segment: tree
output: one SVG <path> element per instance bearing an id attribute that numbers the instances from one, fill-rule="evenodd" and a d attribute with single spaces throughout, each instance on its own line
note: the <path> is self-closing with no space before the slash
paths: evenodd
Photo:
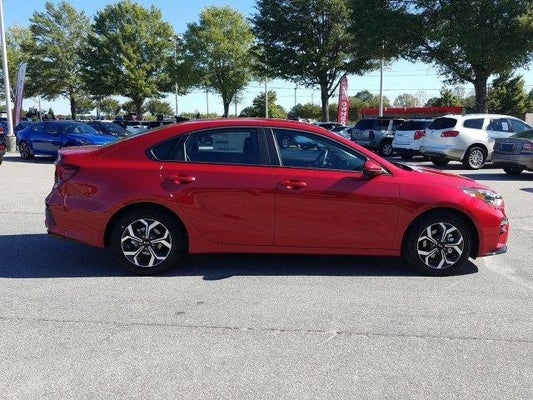
<path id="1" fill-rule="evenodd" d="M 217 7 L 208 7 L 201 12 L 199 23 L 190 23 L 184 36 L 185 48 L 185 64 L 192 66 L 192 71 L 200 80 L 201 86 L 211 89 L 221 95 L 224 109 L 224 117 L 227 118 L 229 114 L 229 106 L 236 94 L 242 90 L 251 80 L 253 63 L 254 59 L 252 49 L 254 38 L 251 28 L 245 19 L 238 11 L 226 6 L 221 8 Z"/>
<path id="2" fill-rule="evenodd" d="M 350 23 L 350 12 L 344 0 L 258 0 L 256 6 L 257 12 L 252 19 L 260 51 L 257 55 L 263 64 L 268 67 L 269 73 L 273 76 L 284 79 L 306 87 L 320 87 L 321 95 L 321 119 L 325 121 L 329 119 L 328 103 L 331 96 L 335 93 L 341 77 L 345 74 L 358 74 L 368 70 L 374 66 L 367 57 L 360 56 L 359 43 L 347 29 Z"/>
<path id="3" fill-rule="evenodd" d="M 519 116 L 523 116 L 533 105 L 533 101 L 529 98 L 528 94 L 525 90 L 525 83 L 522 76 L 513 77 L 511 72 L 501 73 L 496 79 L 494 79 L 488 93 L 489 109 L 492 112 Z"/>
<path id="4" fill-rule="evenodd" d="M 93 95 L 102 96 L 120 95 L 130 98 L 134 105 L 134 110 L 138 118 L 142 118 L 142 109 L 145 99 L 162 97 L 164 93 L 173 92 L 173 81 L 169 67 L 173 62 L 175 53 L 174 34 L 172 27 L 162 20 L 161 11 L 152 6 L 149 10 L 127 0 L 123 0 L 117 3 L 107 6 L 104 10 L 97 13 L 87 45 L 81 50 L 85 60 L 83 74 L 86 90 Z"/>
<path id="5" fill-rule="evenodd" d="M 317 120 L 321 119 L 322 111 L 321 107 L 314 104 L 309 103 L 303 104 L 303 105 L 299 103 L 291 109 L 289 113 L 289 117 L 294 118 L 301 118 L 313 120 Z"/>
<path id="6" fill-rule="evenodd" d="M 31 41 L 31 31 L 27 28 L 23 28 L 15 25 L 6 32 L 6 40 L 8 60 L 9 79 L 11 88 L 10 98 L 13 102 L 15 98 L 15 91 L 18 72 L 21 63 L 27 61 L 27 57 L 22 47 Z M 3 69 L 0 69 L 0 99 L 5 101 L 5 93 L 4 84 Z"/>
<path id="7" fill-rule="evenodd" d="M 253 101 L 253 105 L 242 110 L 240 114 L 241 117 L 265 117 L 265 95 L 266 94 L 262 93 L 255 97 Z M 277 96 L 276 91 L 268 91 L 268 116 L 271 118 L 286 118 L 287 114 L 285 110 L 281 106 L 276 104 Z"/>
<path id="8" fill-rule="evenodd" d="M 173 111 L 171 106 L 168 102 L 164 101 L 161 101 L 157 99 L 150 99 L 146 104 L 146 109 L 152 116 L 161 115 L 173 115 Z"/>
<path id="9" fill-rule="evenodd" d="M 80 96 L 76 98 L 77 112 L 81 115 L 87 115 L 91 113 L 94 109 L 96 106 L 95 101 L 89 97 L 85 95 L 86 96 Z"/>
<path id="10" fill-rule="evenodd" d="M 407 93 L 404 93 L 400 95 L 394 100 L 393 105 L 396 107 L 416 107 L 417 105 L 417 98 L 411 94 Z"/>
<path id="11" fill-rule="evenodd" d="M 90 25 L 90 19 L 82 12 L 77 12 L 72 6 L 65 2 L 61 2 L 57 7 L 48 1 L 45 5 L 46 12 L 35 12 L 30 19 L 30 29 L 32 38 L 23 42 L 22 49 L 27 53 L 28 59 L 27 75 L 29 79 L 26 86 L 26 90 L 29 97 L 38 95 L 47 100 L 54 100 L 60 96 L 69 99 L 72 118 L 76 118 L 77 109 L 76 99 L 82 91 L 82 81 L 80 75 L 81 63 L 79 48 L 84 46 Z"/>
<path id="12" fill-rule="evenodd" d="M 106 116 L 106 118 L 110 119 L 116 116 L 121 110 L 121 106 L 118 100 L 117 100 L 113 98 L 104 98 L 99 101 L 99 104 L 100 112 Z"/>
<path id="13" fill-rule="evenodd" d="M 441 97 L 437 97 L 429 99 L 427 105 L 436 107 L 457 106 L 461 106 L 461 100 L 453 94 L 453 90 L 446 88 L 442 88 L 440 92 Z"/>
<path id="14" fill-rule="evenodd" d="M 411 55 L 425 62 L 434 63 L 439 67 L 441 73 L 447 77 L 449 83 L 459 83 L 468 82 L 474 84 L 476 100 L 475 110 L 479 112 L 487 112 L 487 83 L 490 76 L 527 65 L 533 58 L 533 5 L 531 0 L 507 0 L 503 1 L 485 0 L 464 1 L 460 0 L 414 0 L 409 3 L 413 6 L 403 10 L 418 18 L 422 24 L 424 36 Z M 393 0 L 390 3 L 408 3 Z M 420 24 L 413 25 L 420 30 Z"/>

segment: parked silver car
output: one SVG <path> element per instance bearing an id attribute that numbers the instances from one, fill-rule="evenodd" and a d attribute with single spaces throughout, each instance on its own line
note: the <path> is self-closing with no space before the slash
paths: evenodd
<path id="1" fill-rule="evenodd" d="M 503 168 L 506 173 L 512 175 L 519 175 L 523 170 L 533 171 L 533 130 L 527 130 L 504 139 L 496 139 L 495 141 L 492 160 L 495 165 Z"/>
<path id="2" fill-rule="evenodd" d="M 491 160 L 494 141 L 498 138 L 506 138 L 512 135 L 532 128 L 520 119 L 510 116 L 495 114 L 471 114 L 467 115 L 449 115 L 437 118 L 427 127 L 419 149 L 422 154 L 429 157 L 435 165 L 446 165 L 450 160 L 461 161 L 467 169 L 481 169 L 486 162 Z"/>

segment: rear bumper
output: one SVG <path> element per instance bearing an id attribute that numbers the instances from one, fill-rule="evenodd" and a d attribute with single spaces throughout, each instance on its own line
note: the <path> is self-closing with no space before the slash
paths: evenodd
<path id="1" fill-rule="evenodd" d="M 497 166 L 503 167 L 508 166 L 519 166 L 531 170 L 533 169 L 533 155 L 508 155 L 497 153 L 493 153 L 492 158 L 492 162 Z"/>
<path id="2" fill-rule="evenodd" d="M 419 149 L 420 153 L 427 156 L 445 157 L 451 160 L 461 161 L 464 158 L 465 150 L 461 148 L 448 147 L 444 146 L 427 146 L 421 145 Z"/>

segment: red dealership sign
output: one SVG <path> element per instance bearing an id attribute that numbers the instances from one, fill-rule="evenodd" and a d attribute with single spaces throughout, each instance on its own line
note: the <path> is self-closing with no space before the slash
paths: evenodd
<path id="1" fill-rule="evenodd" d="M 348 123 L 349 115 L 349 108 L 348 85 L 348 81 L 346 75 L 341 78 L 339 93 L 339 97 L 337 118 L 337 122 L 345 125 Z"/>

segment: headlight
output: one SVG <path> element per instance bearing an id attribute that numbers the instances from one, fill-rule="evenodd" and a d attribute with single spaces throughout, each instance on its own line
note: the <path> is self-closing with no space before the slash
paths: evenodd
<path id="1" fill-rule="evenodd" d="M 472 188 L 464 188 L 463 191 L 467 195 L 478 198 L 486 203 L 495 207 L 501 207 L 503 204 L 503 199 L 501 195 L 497 192 L 488 189 Z"/>

